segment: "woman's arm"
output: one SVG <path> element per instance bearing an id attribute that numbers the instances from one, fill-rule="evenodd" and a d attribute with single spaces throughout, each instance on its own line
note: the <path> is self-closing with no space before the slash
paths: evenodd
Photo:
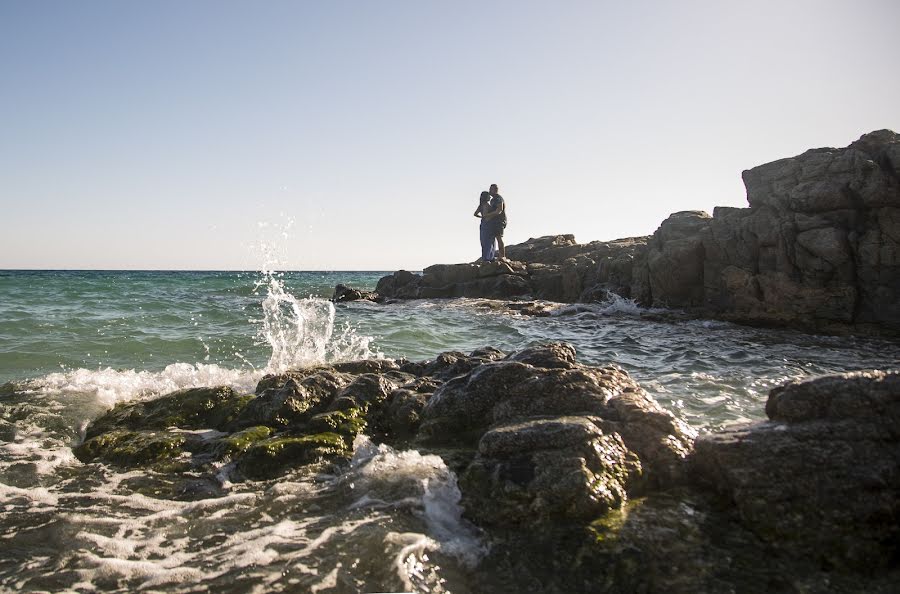
<path id="1" fill-rule="evenodd" d="M 483 215 L 484 220 L 490 220 L 500 215 L 504 210 L 504 203 L 502 200 L 497 206 L 497 208 L 492 210 L 488 212 Z"/>

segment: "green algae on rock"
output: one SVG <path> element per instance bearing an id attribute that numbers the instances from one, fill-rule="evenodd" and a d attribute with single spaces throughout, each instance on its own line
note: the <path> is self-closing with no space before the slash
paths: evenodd
<path id="1" fill-rule="evenodd" d="M 113 430 L 89 439 L 74 448 L 75 456 L 83 462 L 91 462 L 99 459 L 119 466 L 138 466 L 157 465 L 164 462 L 169 462 L 185 453 L 184 446 L 188 440 L 186 435 L 159 431 L 143 431 Z"/>
<path id="2" fill-rule="evenodd" d="M 249 428 L 232 434 L 219 440 L 216 446 L 216 453 L 222 457 L 233 457 L 244 452 L 256 443 L 271 436 L 274 430 L 269 427 L 260 425 Z"/>
<path id="3" fill-rule="evenodd" d="M 315 463 L 330 458 L 348 457 L 351 452 L 350 443 L 338 433 L 325 432 L 316 434 L 293 437 L 278 436 L 260 441 L 254 444 L 236 460 L 236 470 L 241 476 L 251 479 L 267 479 L 276 477 L 298 466 Z"/>
<path id="4" fill-rule="evenodd" d="M 234 421 L 239 413 L 254 397 L 253 395 L 242 395 L 229 387 L 202 387 L 181 390 L 150 400 L 133 403 L 121 403 L 95 421 L 88 427 L 86 437 L 90 438 L 113 430 L 130 429 L 165 429 L 171 427 L 177 427 L 183 429 L 225 429 Z"/>

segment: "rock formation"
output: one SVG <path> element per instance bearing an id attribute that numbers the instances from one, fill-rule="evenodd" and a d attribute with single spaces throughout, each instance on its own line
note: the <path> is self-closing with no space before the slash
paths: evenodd
<path id="1" fill-rule="evenodd" d="M 824 566 L 862 570 L 885 568 L 895 563 L 900 543 L 900 429 L 900 372 L 870 372 L 824 377 L 773 389 L 765 408 L 771 422 L 736 427 L 698 439 L 693 459 L 697 477 L 736 507 L 744 524 L 760 537 L 788 554 L 813 559 Z"/>
<path id="2" fill-rule="evenodd" d="M 649 237 L 577 244 L 571 235 L 547 236 L 506 247 L 510 263 L 480 265 L 468 264 L 431 266 L 418 275 L 402 271 L 381 280 L 376 291 L 383 296 L 402 298 L 450 297 L 525 298 L 565 302 L 586 302 L 603 299 L 609 291 L 648 306 L 692 309 L 698 314 L 748 323 L 796 327 L 814 331 L 855 331 L 900 334 L 900 135 L 886 129 L 867 134 L 843 149 L 812 149 L 798 156 L 775 161 L 743 172 L 749 208 L 717 207 L 711 216 L 701 211 L 675 212 Z"/>
<path id="3" fill-rule="evenodd" d="M 241 395 L 228 388 L 194 388 L 143 402 L 120 404 L 92 423 L 74 453 L 83 461 L 153 469 L 174 491 L 156 496 L 195 499 L 225 495 L 214 475 L 230 460 L 232 480 L 272 480 L 302 466 L 343 468 L 352 452 L 355 437 L 364 433 L 376 441 L 440 455 L 458 475 L 465 515 L 490 533 L 491 550 L 477 570 L 483 589 L 613 592 L 640 591 L 897 591 L 900 575 L 895 569 L 900 535 L 900 372 L 857 372 L 792 383 L 772 391 L 765 408 L 770 420 L 701 436 L 664 410 L 619 367 L 580 365 L 570 344 L 553 343 L 506 354 L 488 347 L 466 354 L 450 352 L 424 362 L 369 360 L 324 365 L 263 377 L 253 395 Z"/>

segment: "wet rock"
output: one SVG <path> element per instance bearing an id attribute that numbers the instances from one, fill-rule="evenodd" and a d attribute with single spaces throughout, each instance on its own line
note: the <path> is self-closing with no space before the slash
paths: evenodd
<path id="1" fill-rule="evenodd" d="M 87 439 L 72 450 L 81 462 L 101 461 L 124 467 L 145 466 L 160 466 L 171 463 L 185 453 L 190 434 L 153 431 L 112 430 Z"/>
<path id="2" fill-rule="evenodd" d="M 300 370 L 263 378 L 257 388 L 258 396 L 249 402 L 232 425 L 232 429 L 261 425 L 276 427 L 283 427 L 303 422 L 311 415 L 328 407 L 344 387 L 352 381 L 349 374 L 336 373 L 330 368 L 320 369 Z"/>
<path id="3" fill-rule="evenodd" d="M 235 470 L 238 476 L 254 480 L 274 478 L 300 466 L 335 459 L 346 459 L 350 457 L 352 441 L 348 443 L 346 438 L 336 433 L 325 432 L 316 434 L 297 436 L 278 436 L 255 443 L 236 461 Z"/>
<path id="4" fill-rule="evenodd" d="M 425 404 L 417 440 L 431 448 L 471 448 L 478 451 L 463 478 L 466 509 L 485 523 L 491 515 L 499 524 L 581 517 L 623 503 L 628 495 L 665 485 L 677 484 L 684 479 L 684 459 L 691 450 L 694 432 L 660 407 L 620 369 L 582 366 L 574 362 L 574 349 L 568 344 L 555 343 L 514 353 L 504 360 L 484 363 L 468 373 L 447 380 Z M 566 497 L 552 491 L 555 485 L 565 485 Z"/>
<path id="5" fill-rule="evenodd" d="M 399 369 L 399 365 L 396 361 L 389 359 L 367 359 L 363 360 L 349 361 L 334 363 L 324 367 L 326 369 L 331 369 L 336 372 L 357 375 L 368 373 L 384 373 Z"/>
<path id="6" fill-rule="evenodd" d="M 422 366 L 419 374 L 441 380 L 446 380 L 467 373 L 481 364 L 501 358 L 503 353 L 495 349 L 478 349 L 468 356 L 458 351 L 440 353 L 434 360 L 426 361 Z"/>
<path id="7" fill-rule="evenodd" d="M 342 284 L 339 284 L 335 286 L 332 297 L 332 301 L 337 302 L 346 302 L 364 300 L 375 302 L 382 301 L 377 293 L 378 292 L 364 291 L 352 288 Z"/>
<path id="8" fill-rule="evenodd" d="M 413 380 L 394 390 L 389 395 L 384 410 L 377 424 L 377 428 L 387 441 L 408 440 L 415 436 L 420 425 L 422 412 L 428 400 L 440 384 L 436 379 L 426 377 Z"/>
<path id="9" fill-rule="evenodd" d="M 421 276 L 405 270 L 399 270 L 390 275 L 381 278 L 376 285 L 376 293 L 382 296 L 400 299 L 414 299 L 419 297 L 419 291 L 421 283 Z"/>
<path id="10" fill-rule="evenodd" d="M 755 533 L 785 553 L 810 559 L 824 567 L 860 570 L 889 567 L 895 562 L 900 534 L 900 430 L 900 372 L 862 372 L 832 376 L 796 383 L 771 391 L 766 409 L 771 421 L 734 428 L 700 438 L 693 459 L 696 477 L 735 504 L 744 523 Z"/>
<path id="11" fill-rule="evenodd" d="M 216 453 L 218 458 L 226 457 L 233 458 L 243 453 L 254 444 L 271 436 L 275 430 L 266 426 L 255 426 L 231 434 L 226 437 L 219 440 L 215 446 Z"/>
<path id="12" fill-rule="evenodd" d="M 340 391 L 329 407 L 330 410 L 343 410 L 355 408 L 360 408 L 376 410 L 387 398 L 389 393 L 398 386 L 381 374 L 367 373 L 358 376 L 348 385 Z"/>
<path id="13" fill-rule="evenodd" d="M 211 388 L 194 388 L 177 391 L 155 399 L 140 402 L 119 404 L 99 418 L 92 422 L 86 433 L 86 439 L 114 430 L 163 429 L 170 427 L 178 427 L 184 429 L 224 429 L 234 422 L 249 402 L 254 399 L 252 395 L 242 395 L 227 387 L 215 387 Z"/>
<path id="14" fill-rule="evenodd" d="M 352 443 L 354 438 L 365 431 L 367 424 L 366 414 L 367 408 L 354 407 L 342 410 L 336 410 L 312 416 L 304 428 L 304 432 L 313 434 L 320 433 L 334 433 L 344 437 L 348 443 Z"/>
<path id="15" fill-rule="evenodd" d="M 555 342 L 539 346 L 527 348 L 516 352 L 506 357 L 506 360 L 524 363 L 538 367 L 549 369 L 570 369 L 576 367 L 575 359 L 576 355 L 575 348 L 571 344 L 559 342 Z"/>
<path id="16" fill-rule="evenodd" d="M 640 477 L 641 467 L 638 457 L 628 450 L 617 433 L 605 434 L 589 417 L 559 417 L 508 424 L 493 428 L 482 436 L 478 446 L 478 454 L 460 479 L 464 497 L 463 503 L 469 515 L 483 525 L 517 525 L 564 518 L 568 520 L 587 519 L 619 506 L 626 500 L 629 484 Z"/>

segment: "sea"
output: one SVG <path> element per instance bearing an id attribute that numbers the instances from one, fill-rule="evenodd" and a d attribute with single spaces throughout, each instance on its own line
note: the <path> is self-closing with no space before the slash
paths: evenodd
<path id="1" fill-rule="evenodd" d="M 272 481 L 233 481 L 225 466 L 217 476 L 219 496 L 185 501 L 163 496 L 169 476 L 78 461 L 72 453 L 90 421 L 118 403 L 153 398 L 184 387 L 226 385 L 250 393 L 262 375 L 324 362 L 376 357 L 422 361 L 445 351 L 469 352 L 486 345 L 509 351 L 554 340 L 574 344 L 580 363 L 620 365 L 663 406 L 702 433 L 763 418 L 768 391 L 791 380 L 859 369 L 898 369 L 900 342 L 873 338 L 822 336 L 671 316 L 613 295 L 608 302 L 561 307 L 549 317 L 525 317 L 495 301 L 474 299 L 333 303 L 329 300 L 337 283 L 371 291 L 384 272 L 285 272 L 267 271 L 0 271 L 0 591 L 85 592 L 480 592 L 485 578 L 478 565 L 492 546 L 488 536 L 464 518 L 456 476 L 439 457 L 414 450 L 395 450 L 360 436 L 351 465 L 330 471 L 302 469 Z"/>

